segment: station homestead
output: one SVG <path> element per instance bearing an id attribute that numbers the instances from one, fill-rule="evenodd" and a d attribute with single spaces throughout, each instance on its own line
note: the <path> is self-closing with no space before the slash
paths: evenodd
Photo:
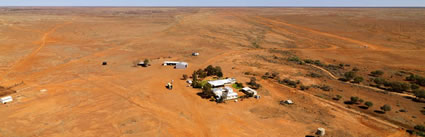
<path id="1" fill-rule="evenodd" d="M 425 44 L 425 10 L 421 8 L 169 8 L 137 8 L 75 7 L 71 8 L 55 7 L 0 7 L 0 94 L 7 102 L 0 105 L 0 136 L 162 136 L 200 136 L 205 137 L 228 136 L 267 136 L 276 137 L 317 136 L 321 135 L 335 137 L 348 136 L 361 137 L 365 136 L 386 137 L 420 135 L 425 124 L 424 87 L 421 83 L 425 75 Z M 169 83 L 173 86 L 171 90 L 163 87 Z M 163 64 L 175 60 L 168 67 Z M 226 81 L 222 85 L 214 80 Z M 224 94 L 228 100 L 220 101 Z"/>

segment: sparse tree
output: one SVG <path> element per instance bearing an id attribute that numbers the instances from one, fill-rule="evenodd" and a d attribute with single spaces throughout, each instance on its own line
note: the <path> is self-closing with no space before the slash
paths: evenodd
<path id="1" fill-rule="evenodd" d="M 279 73 L 278 72 L 274 72 L 271 74 L 271 78 L 278 78 L 279 77 Z"/>
<path id="2" fill-rule="evenodd" d="M 425 98 L 425 90 L 418 90 L 420 89 L 414 91 L 414 95 L 419 99 L 420 99 L 423 98 L 421 99 Z"/>
<path id="3" fill-rule="evenodd" d="M 217 76 L 221 78 L 222 76 L 223 78 L 223 74 L 220 70 L 218 73 L 217 71 Z"/>
<path id="4" fill-rule="evenodd" d="M 414 126 L 414 129 L 419 130 L 417 131 L 425 132 L 425 126 L 421 125 L 418 125 Z"/>
<path id="5" fill-rule="evenodd" d="M 373 80 L 374 82 L 378 87 L 382 85 L 386 82 L 385 79 L 381 78 L 377 77 L 379 78 L 376 78 Z"/>
<path id="6" fill-rule="evenodd" d="M 212 86 L 208 83 L 206 84 L 202 87 L 202 92 L 205 98 L 210 98 L 211 96 L 215 96 L 214 95 L 212 91 Z"/>
<path id="7" fill-rule="evenodd" d="M 207 66 L 207 68 L 205 68 L 206 73 L 207 71 L 207 76 L 216 75 L 216 71 L 214 67 L 212 65 L 208 65 L 210 66 Z"/>
<path id="8" fill-rule="evenodd" d="M 188 79 L 188 75 L 187 74 L 183 74 L 182 76 L 183 80 L 187 80 Z"/>
<path id="9" fill-rule="evenodd" d="M 363 77 L 358 76 L 354 78 L 353 83 L 360 83 L 364 80 Z"/>
<path id="10" fill-rule="evenodd" d="M 372 71 L 370 74 L 371 76 L 378 77 L 383 75 L 384 73 L 384 72 L 380 70 L 375 70 L 377 71 Z"/>
<path id="11" fill-rule="evenodd" d="M 300 90 L 309 90 L 310 87 L 309 86 L 301 85 L 300 86 Z"/>
<path id="12" fill-rule="evenodd" d="M 364 105 L 368 107 L 366 108 L 369 108 L 373 106 L 373 103 L 371 101 L 367 101 L 363 104 L 366 104 Z"/>
<path id="13" fill-rule="evenodd" d="M 352 96 L 350 99 L 351 104 L 356 104 L 358 102 L 359 98 L 355 96 Z"/>
<path id="14" fill-rule="evenodd" d="M 386 104 L 381 107 L 380 108 L 384 113 L 388 111 L 391 111 L 391 106 L 387 104 Z"/>
<path id="15" fill-rule="evenodd" d="M 336 95 L 333 99 L 338 101 L 339 100 L 343 97 L 340 95 Z"/>
<path id="16" fill-rule="evenodd" d="M 344 77 L 346 81 L 351 81 L 355 76 L 356 78 L 356 73 L 354 71 L 350 71 L 345 73 L 344 72 Z"/>
<path id="17" fill-rule="evenodd" d="M 411 88 L 412 90 L 416 90 L 420 88 L 419 85 L 413 83 L 412 85 L 411 83 Z"/>

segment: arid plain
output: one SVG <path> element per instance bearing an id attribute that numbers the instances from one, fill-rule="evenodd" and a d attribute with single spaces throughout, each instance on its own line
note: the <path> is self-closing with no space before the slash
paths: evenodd
<path id="1" fill-rule="evenodd" d="M 318 127 L 326 128 L 326 136 L 339 137 L 384 137 L 409 136 L 406 130 L 425 122 L 425 115 L 421 113 L 425 106 L 423 101 L 414 101 L 411 92 L 395 93 L 372 88 L 373 78 L 368 73 L 378 69 L 386 72 L 380 77 L 395 81 L 402 81 L 410 74 L 425 75 L 425 9 L 421 8 L 139 8 L 75 7 L 71 8 L 55 7 L 1 7 L 0 12 L 0 86 L 5 87 L 2 92 L 15 98 L 13 102 L 0 106 L 0 136 L 11 137 L 34 136 L 183 136 L 212 137 L 225 136 L 292 137 L 313 135 Z M 233 77 L 244 84 L 254 76 L 262 86 L 258 91 L 260 99 L 249 98 L 242 101 L 216 104 L 197 95 L 200 90 L 188 87 L 185 80 L 180 80 L 183 74 L 191 75 L 194 70 L 204 68 L 209 65 L 221 66 L 225 77 Z M 303 85 L 328 85 L 332 90 L 324 91 L 317 87 L 303 90 L 282 84 L 277 80 L 260 78 L 267 72 L 277 72 L 281 79 L 287 78 L 300 81 Z M 358 76 L 362 76 L 365 80 L 357 84 L 342 82 L 337 79 L 355 67 Z M 293 61 L 293 58 L 319 60 L 323 64 L 343 64 L 341 68 L 323 67 L 312 64 L 300 64 Z M 366 101 L 371 101 L 375 104 L 370 109 L 362 109 L 361 105 L 343 104 L 354 95 Z M 185 61 L 189 63 L 189 69 L 180 70 L 160 65 L 167 60 Z M 150 67 L 135 67 L 134 62 L 147 58 L 152 62 Z M 384 114 L 373 112 L 387 103 L 393 108 Z M 295 105 L 280 105 L 279 100 L 293 99 Z M 174 79 L 174 90 L 168 90 L 163 85 Z M 308 77 L 310 73 L 320 74 L 320 77 Z M 200 56 L 190 56 L 194 52 L 199 52 Z M 332 99 L 337 95 L 341 96 L 340 100 Z M 105 61 L 109 62 L 105 67 L 101 64 Z M 408 112 L 400 112 L 401 108 Z"/>

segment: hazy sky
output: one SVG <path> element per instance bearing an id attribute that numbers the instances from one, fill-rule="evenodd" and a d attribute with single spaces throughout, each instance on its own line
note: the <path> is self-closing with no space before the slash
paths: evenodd
<path id="1" fill-rule="evenodd" d="M 0 6 L 344 6 L 387 7 L 425 7 L 425 0 L 0 0 Z"/>

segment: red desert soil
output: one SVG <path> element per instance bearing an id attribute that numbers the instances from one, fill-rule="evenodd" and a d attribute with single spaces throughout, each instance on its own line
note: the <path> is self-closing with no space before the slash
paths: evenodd
<path id="1" fill-rule="evenodd" d="M 266 136 L 275 137 L 286 136 L 290 137 L 312 135 L 318 127 L 326 128 L 326 136 L 340 137 L 344 136 L 381 137 L 409 136 L 403 129 L 425 123 L 425 117 L 419 111 L 425 105 L 394 94 L 384 94 L 369 88 L 341 83 L 331 72 L 310 66 L 300 66 L 284 60 L 265 61 L 264 59 L 275 56 L 280 58 L 280 54 L 270 52 L 271 49 L 290 52 L 300 57 L 320 60 L 326 63 L 342 62 L 360 67 L 362 74 L 378 69 L 393 71 L 403 70 L 423 74 L 425 66 L 424 24 L 425 20 L 424 9 L 398 9 L 276 8 L 43 8 L 33 7 L 21 8 L 17 7 L 0 9 L 0 86 L 7 87 L 24 82 L 10 89 L 18 92 L 13 94 L 14 102 L 0 106 L 0 136 L 164 136 Z M 234 77 L 240 82 L 247 83 L 252 76 L 243 74 L 248 71 L 256 74 L 262 87 L 259 91 L 261 98 L 257 100 L 253 98 L 219 104 L 203 99 L 196 94 L 201 90 L 189 87 L 181 78 L 183 74 L 191 75 L 194 70 L 204 68 L 209 65 L 221 66 L 226 77 Z M 315 89 L 304 91 L 288 87 L 271 80 L 261 80 L 260 75 L 270 71 L 279 72 L 281 78 L 294 78 L 310 84 L 326 84 L 333 87 L 332 91 L 326 92 Z M 326 97 L 341 94 L 345 100 L 352 96 L 357 96 L 374 102 L 375 106 L 367 110 L 363 110 L 353 106 L 348 107 L 340 101 L 334 101 Z M 177 70 L 160 64 L 167 60 L 185 61 L 189 63 L 189 69 Z M 372 111 L 377 109 L 384 104 L 390 104 L 394 110 L 383 114 L 376 114 Z M 134 61 L 150 58 L 152 66 L 145 68 L 134 66 Z M 309 72 L 317 72 L 325 76 L 318 79 L 303 76 Z M 294 105 L 280 105 L 279 101 L 289 99 L 295 101 Z M 168 90 L 163 86 L 174 79 L 174 90 Z M 406 113 L 394 112 L 402 108 L 409 109 Z M 191 52 L 199 52 L 200 56 L 192 57 Z M 393 30 L 394 26 L 399 26 L 402 31 Z M 107 61 L 108 65 L 102 66 L 102 61 Z"/>

